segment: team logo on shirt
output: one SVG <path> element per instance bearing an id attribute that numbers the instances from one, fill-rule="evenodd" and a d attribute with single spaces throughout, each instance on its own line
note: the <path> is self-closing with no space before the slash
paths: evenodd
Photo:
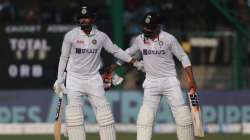
<path id="1" fill-rule="evenodd" d="M 163 46 L 163 41 L 159 41 L 159 46 Z"/>
<path id="2" fill-rule="evenodd" d="M 92 42 L 92 44 L 96 45 L 97 44 L 97 40 L 95 39 L 93 39 Z"/>

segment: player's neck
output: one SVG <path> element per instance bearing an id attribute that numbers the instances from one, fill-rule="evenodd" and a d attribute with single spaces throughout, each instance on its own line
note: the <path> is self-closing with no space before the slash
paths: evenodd
<path id="1" fill-rule="evenodd" d="M 88 30 L 81 30 L 88 36 L 89 36 L 91 32 L 92 29 Z"/>
<path id="2" fill-rule="evenodd" d="M 156 34 L 151 37 L 150 38 L 153 42 L 155 39 L 159 39 L 159 34 Z"/>

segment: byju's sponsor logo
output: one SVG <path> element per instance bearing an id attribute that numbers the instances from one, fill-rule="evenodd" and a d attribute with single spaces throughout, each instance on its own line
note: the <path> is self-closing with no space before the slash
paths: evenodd
<path id="1" fill-rule="evenodd" d="M 86 54 L 84 53 L 91 54 L 96 54 L 98 50 L 96 49 L 84 49 L 76 48 L 76 54 Z"/>
<path id="2" fill-rule="evenodd" d="M 143 49 L 143 55 L 155 55 L 166 54 L 165 50 L 155 50 Z"/>

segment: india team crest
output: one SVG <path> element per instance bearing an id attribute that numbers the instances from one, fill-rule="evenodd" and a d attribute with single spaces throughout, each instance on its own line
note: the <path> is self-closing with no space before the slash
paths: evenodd
<path id="1" fill-rule="evenodd" d="M 92 44 L 96 45 L 97 44 L 97 40 L 95 39 L 93 39 L 92 42 Z"/>
<path id="2" fill-rule="evenodd" d="M 163 46 L 163 41 L 159 41 L 159 46 Z"/>
<path id="3" fill-rule="evenodd" d="M 149 16 L 151 15 L 147 16 L 146 20 L 145 18 L 145 23 L 150 23 L 151 21 L 151 16 Z"/>
<path id="4" fill-rule="evenodd" d="M 82 10 L 81 12 L 84 16 L 87 12 L 87 8 L 86 10 L 87 7 L 82 7 Z"/>

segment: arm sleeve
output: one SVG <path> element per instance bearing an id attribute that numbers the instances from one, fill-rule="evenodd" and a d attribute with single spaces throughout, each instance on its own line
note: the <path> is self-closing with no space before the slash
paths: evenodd
<path id="1" fill-rule="evenodd" d="M 177 58 L 182 64 L 183 67 L 185 68 L 192 65 L 191 64 L 191 63 L 187 55 L 184 51 L 183 49 L 175 37 L 172 37 L 171 40 L 171 51 Z"/>
<path id="2" fill-rule="evenodd" d="M 131 45 L 133 46 L 131 46 L 124 51 L 131 56 L 133 56 L 137 54 L 139 50 L 139 48 L 136 42 L 136 41 Z"/>
<path id="3" fill-rule="evenodd" d="M 132 46 L 126 49 L 125 52 L 132 57 L 136 57 L 136 59 L 140 57 L 139 50 L 139 48 L 136 42 L 136 39 L 135 41 L 132 45 Z M 116 64 L 120 65 L 120 66 L 124 64 L 125 63 L 121 60 L 119 58 L 116 62 Z"/>
<path id="4" fill-rule="evenodd" d="M 115 57 L 118 59 L 119 59 L 126 62 L 130 62 L 132 59 L 132 57 L 130 56 L 124 51 L 116 45 L 114 44 L 113 43 L 107 35 L 105 35 L 105 38 L 103 46 L 106 51 L 110 53 Z"/>
<path id="5" fill-rule="evenodd" d="M 64 72 L 66 68 L 68 60 L 70 55 L 71 47 L 72 47 L 71 45 L 70 38 L 69 34 L 66 34 L 63 41 L 61 50 L 61 54 L 58 67 L 58 73 L 57 78 L 58 82 L 63 83 L 64 81 Z"/>

